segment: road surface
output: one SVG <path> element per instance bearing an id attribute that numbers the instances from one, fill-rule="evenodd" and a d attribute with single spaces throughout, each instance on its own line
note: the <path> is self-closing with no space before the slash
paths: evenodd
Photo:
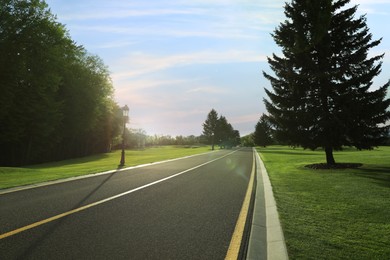
<path id="1" fill-rule="evenodd" d="M 178 160 L 102 175 L 35 188 L 8 193 L 0 195 L 0 259 L 224 259 L 227 253 L 246 193 L 254 162 L 252 148 L 238 150 L 222 150 Z"/>

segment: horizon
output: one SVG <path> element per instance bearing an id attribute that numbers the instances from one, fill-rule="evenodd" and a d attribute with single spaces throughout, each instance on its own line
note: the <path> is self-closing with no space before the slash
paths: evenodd
<path id="1" fill-rule="evenodd" d="M 128 2 L 117 0 L 107 2 L 102 0 L 86 1 L 65 1 L 47 0 L 50 9 L 60 23 L 64 24 L 71 37 L 76 43 L 85 47 L 87 51 L 100 57 L 109 68 L 115 92 L 115 100 L 121 106 L 128 105 L 130 109 L 130 122 L 128 128 L 145 130 L 147 135 L 198 136 L 202 134 L 202 125 L 211 109 L 226 117 L 229 123 L 244 136 L 254 131 L 255 124 L 266 110 L 262 100 L 265 96 L 264 88 L 270 88 L 270 84 L 262 77 L 262 71 L 271 72 L 265 57 L 273 53 L 280 54 L 281 50 L 274 42 L 270 34 L 284 19 L 284 1 L 265 0 L 254 3 L 246 0 L 214 1 L 197 0 L 189 2 L 180 0 L 170 1 L 136 1 Z M 382 43 L 376 48 L 370 54 L 390 53 L 390 29 L 386 26 L 390 13 L 390 0 L 351 0 L 352 5 L 359 4 L 357 15 L 367 14 L 367 24 L 374 39 L 383 38 Z M 384 85 L 390 77 L 384 74 L 390 70 L 390 59 L 389 54 L 383 59 L 382 72 L 374 81 L 373 88 Z"/>

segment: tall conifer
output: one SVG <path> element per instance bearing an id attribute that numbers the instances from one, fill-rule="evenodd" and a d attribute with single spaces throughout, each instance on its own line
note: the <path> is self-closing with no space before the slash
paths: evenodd
<path id="1" fill-rule="evenodd" d="M 208 139 L 212 146 L 212 150 L 214 150 L 215 140 L 215 136 L 217 131 L 218 117 L 218 113 L 213 109 L 212 109 L 207 116 L 207 118 L 203 124 L 203 133 Z"/>
<path id="2" fill-rule="evenodd" d="M 272 132 L 271 126 L 268 120 L 268 118 L 264 113 L 260 118 L 255 127 L 255 131 L 253 135 L 254 143 L 257 145 L 265 147 L 271 144 L 272 144 L 272 139 L 271 130 Z"/>
<path id="3" fill-rule="evenodd" d="M 386 98 L 386 93 L 389 86 L 389 82 L 380 87 L 373 87 L 373 80 L 381 71 L 382 59 L 384 54 L 370 57 L 369 51 L 380 44 L 381 40 L 372 40 L 372 36 L 367 26 L 365 16 L 356 17 L 357 6 L 349 6 L 349 0 L 319 0 L 315 1 L 301 0 L 294 0 L 285 5 L 286 21 L 280 24 L 273 33 L 273 37 L 278 46 L 282 48 L 283 55 L 278 56 L 274 54 L 268 60 L 274 76 L 264 72 L 264 76 L 269 80 L 272 86 L 272 90 L 265 89 L 269 99 L 264 99 L 270 120 L 275 126 L 276 130 L 275 134 L 278 139 L 290 145 L 313 149 L 320 147 L 325 148 L 327 164 L 335 164 L 333 150 L 341 149 L 343 145 L 354 146 L 359 149 L 368 149 L 381 144 L 388 130 L 386 123 L 390 118 L 389 106 L 390 100 Z"/>

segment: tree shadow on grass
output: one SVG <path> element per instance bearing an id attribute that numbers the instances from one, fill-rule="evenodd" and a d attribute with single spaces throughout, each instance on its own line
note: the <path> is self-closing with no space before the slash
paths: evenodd
<path id="1" fill-rule="evenodd" d="M 305 152 L 304 150 L 298 151 L 300 150 L 284 151 L 286 150 L 281 151 L 280 149 L 278 150 L 267 150 L 267 148 L 265 149 L 257 149 L 258 152 L 266 154 L 272 154 L 289 155 L 295 155 L 300 156 L 298 155 L 312 156 L 316 156 L 321 155 L 321 153 L 309 152 Z"/>
<path id="2" fill-rule="evenodd" d="M 336 170 L 355 169 L 360 167 L 364 165 L 360 163 L 338 163 L 334 164 L 320 163 L 315 163 L 313 164 L 305 165 L 305 168 L 308 168 L 316 170 Z"/>
<path id="3" fill-rule="evenodd" d="M 103 154 L 99 154 L 83 157 L 76 158 L 59 161 L 51 162 L 40 164 L 30 165 L 24 166 L 21 168 L 32 169 L 42 169 L 54 167 L 61 167 L 70 165 L 74 164 L 85 163 L 107 159 L 110 155 L 106 153 Z"/>
<path id="4" fill-rule="evenodd" d="M 326 164 L 315 164 L 307 165 L 304 167 L 316 170 L 320 172 L 326 173 L 326 171 L 331 170 L 337 170 L 341 172 L 345 170 L 352 170 L 347 172 L 360 178 L 361 177 L 371 179 L 375 183 L 384 187 L 390 188 L 390 167 L 384 166 L 380 166 L 364 164 L 356 163 L 340 163 L 335 165 L 339 165 L 341 167 L 326 167 Z"/>
<path id="5" fill-rule="evenodd" d="M 376 183 L 384 187 L 389 188 L 390 188 L 390 167 L 385 167 L 387 166 L 382 167 L 378 167 L 372 166 L 373 167 L 367 166 L 369 167 L 365 167 L 357 169 L 354 175 L 361 177 L 367 178 L 372 180 Z"/>

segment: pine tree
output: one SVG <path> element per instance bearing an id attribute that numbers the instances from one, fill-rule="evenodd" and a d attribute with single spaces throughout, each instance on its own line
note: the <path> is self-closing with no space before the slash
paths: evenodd
<path id="1" fill-rule="evenodd" d="M 212 146 L 212 150 L 214 150 L 215 141 L 215 137 L 217 129 L 218 118 L 218 114 L 213 108 L 209 113 L 207 117 L 207 118 L 203 124 L 203 135 L 205 135 L 208 139 Z"/>
<path id="2" fill-rule="evenodd" d="M 368 149 L 381 144 L 385 137 L 389 127 L 384 125 L 390 117 L 390 113 L 387 109 L 390 103 L 390 99 L 386 99 L 386 93 L 389 86 L 389 82 L 378 88 L 372 88 L 373 80 L 381 71 L 382 59 L 384 55 L 368 56 L 370 49 L 379 45 L 382 39 L 372 41 L 372 36 L 367 26 L 365 16 L 355 17 L 358 6 L 349 7 L 349 0 L 319 0 L 315 1 L 299 0 L 294 0 L 285 5 L 285 14 L 287 18 L 273 33 L 274 41 L 282 48 L 283 56 L 273 55 L 268 61 L 275 75 L 273 76 L 264 72 L 264 76 L 269 80 L 272 86 L 272 91 L 265 89 L 270 100 L 264 100 L 271 121 L 276 127 L 276 138 L 290 145 L 313 149 L 320 147 L 324 148 L 328 165 L 336 164 L 332 152 L 346 146 L 354 146 L 359 149 Z"/>
<path id="3" fill-rule="evenodd" d="M 271 130 L 271 126 L 266 115 L 263 114 L 260 118 L 255 127 L 255 131 L 253 135 L 254 143 L 257 145 L 265 147 L 268 145 L 272 144 Z"/>
<path id="4" fill-rule="evenodd" d="M 227 121 L 226 117 L 222 115 L 218 117 L 218 114 L 213 108 L 209 113 L 206 120 L 203 124 L 203 134 L 208 140 L 212 146 L 213 151 L 215 144 L 219 144 L 220 148 L 232 147 L 240 144 L 240 135 L 239 131 L 235 130 L 231 124 Z"/>
<path id="5" fill-rule="evenodd" d="M 224 148 L 233 146 L 231 142 L 232 137 L 234 133 L 234 129 L 230 123 L 228 121 L 225 116 L 221 115 L 218 120 L 217 124 L 216 139 L 221 148 Z"/>

